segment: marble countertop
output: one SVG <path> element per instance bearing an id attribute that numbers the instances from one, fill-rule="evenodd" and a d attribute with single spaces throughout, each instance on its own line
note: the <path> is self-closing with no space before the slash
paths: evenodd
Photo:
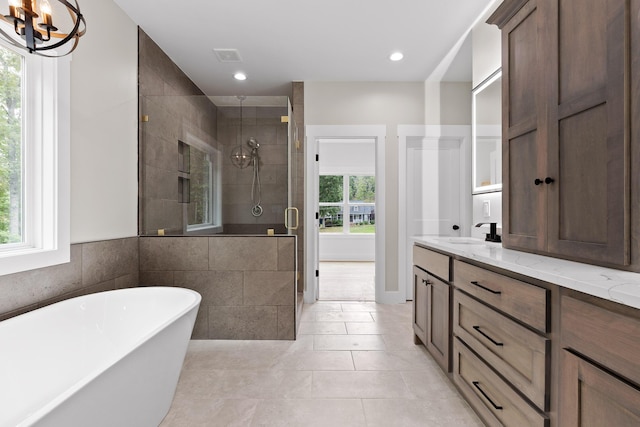
<path id="1" fill-rule="evenodd" d="M 504 269 L 591 295 L 640 309 L 640 273 L 629 272 L 522 252 L 503 248 L 500 243 L 494 243 L 486 242 L 480 239 L 460 237 L 414 236 L 412 241 L 422 246 L 450 253 L 465 258 Z"/>

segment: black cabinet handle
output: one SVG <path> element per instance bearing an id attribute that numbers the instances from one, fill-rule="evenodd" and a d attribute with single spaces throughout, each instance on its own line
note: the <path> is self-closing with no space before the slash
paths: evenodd
<path id="1" fill-rule="evenodd" d="M 473 381 L 472 383 L 479 391 L 492 406 L 497 410 L 502 410 L 503 408 L 504 407 L 495 404 L 492 400 L 481 388 L 478 381 Z"/>
<path id="2" fill-rule="evenodd" d="M 496 295 L 500 295 L 501 293 L 501 291 L 496 291 L 492 289 L 486 287 L 480 284 L 476 281 L 471 281 L 470 283 L 478 287 L 491 293 Z"/>
<path id="3" fill-rule="evenodd" d="M 534 181 L 534 185 L 538 186 L 539 185 L 544 183 L 544 181 L 538 178 L 537 177 Z"/>
<path id="4" fill-rule="evenodd" d="M 431 283 L 430 281 L 426 279 L 422 279 L 422 283 L 426 285 L 430 285 Z"/>
<path id="5" fill-rule="evenodd" d="M 544 181 L 546 185 L 547 184 L 550 184 L 554 182 L 554 179 L 550 177 L 546 177 Z"/>
<path id="6" fill-rule="evenodd" d="M 454 230 L 458 230 L 461 228 L 457 225 L 453 225 L 452 229 Z"/>
<path id="7" fill-rule="evenodd" d="M 503 346 L 504 344 L 495 340 L 485 333 L 480 329 L 480 326 L 473 326 L 474 331 L 475 330 L 487 339 L 496 346 Z"/>

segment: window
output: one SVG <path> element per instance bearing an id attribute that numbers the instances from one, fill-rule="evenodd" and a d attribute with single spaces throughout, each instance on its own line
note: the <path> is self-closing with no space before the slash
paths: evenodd
<path id="1" fill-rule="evenodd" d="M 375 234 L 375 177 L 368 175 L 359 176 L 351 175 L 321 175 L 319 179 L 320 233 L 355 234 Z"/>
<path id="2" fill-rule="evenodd" d="M 195 145 L 189 145 L 189 199 L 187 205 L 187 231 L 195 232 L 199 231 L 214 232 L 221 231 L 222 224 L 221 215 L 221 184 L 220 175 L 221 169 L 219 152 L 215 149 L 201 141 Z"/>
<path id="3" fill-rule="evenodd" d="M 70 95 L 69 74 L 69 58 L 52 59 L 28 54 L 0 43 L 0 274 L 7 274 L 61 263 L 69 261 L 69 101 Z"/>
<path id="4" fill-rule="evenodd" d="M 23 142 L 23 116 L 22 112 L 23 96 L 23 56 L 4 47 L 0 47 L 0 244 L 3 248 L 7 248 L 24 243 L 23 181 L 22 176 L 23 172 L 22 155 L 24 151 Z"/>

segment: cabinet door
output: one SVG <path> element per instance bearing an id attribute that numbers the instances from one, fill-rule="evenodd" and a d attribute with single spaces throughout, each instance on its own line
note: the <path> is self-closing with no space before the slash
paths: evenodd
<path id="1" fill-rule="evenodd" d="M 544 59 L 540 58 L 541 14 L 535 0 L 529 0 L 502 28 L 502 48 L 503 78 L 502 82 L 503 104 L 502 112 L 503 132 L 503 241 L 505 247 L 535 250 L 543 250 L 545 246 L 545 196 L 544 185 L 536 184 L 543 175 L 546 167 L 546 157 L 543 138 L 544 134 L 541 107 L 543 103 L 541 90 L 544 72 Z"/>
<path id="2" fill-rule="evenodd" d="M 548 251 L 554 254 L 627 266 L 630 262 L 627 211 L 630 181 L 627 157 L 630 134 L 630 98 L 625 98 L 630 80 L 628 64 L 630 54 L 629 25 L 635 18 L 630 16 L 626 0 L 555 0 L 549 3 L 549 35 L 556 38 L 549 40 L 545 61 L 552 72 L 548 87 L 548 147 L 549 177 L 554 181 L 544 185 L 548 193 L 549 228 L 548 233 Z"/>
<path id="3" fill-rule="evenodd" d="M 413 320 L 414 340 L 415 344 L 422 344 L 426 345 L 427 341 L 428 313 L 428 284 L 429 282 L 427 273 L 414 265 L 413 270 L 414 299 L 413 301 Z"/>
<path id="4" fill-rule="evenodd" d="M 429 275 L 428 280 L 427 300 L 428 308 L 427 330 L 426 345 L 427 349 L 445 372 L 450 372 L 451 322 L 450 311 L 451 291 L 449 285 L 439 280 L 433 276 Z"/>
<path id="5" fill-rule="evenodd" d="M 585 360 L 565 350 L 562 355 L 561 377 L 560 390 L 559 425 L 565 427 L 592 427 L 611 426 L 628 427 L 640 425 L 640 390 L 591 364 Z"/>

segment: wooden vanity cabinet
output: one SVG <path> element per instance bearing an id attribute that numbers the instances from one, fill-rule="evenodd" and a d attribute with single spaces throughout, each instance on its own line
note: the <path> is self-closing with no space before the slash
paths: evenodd
<path id="1" fill-rule="evenodd" d="M 546 160 L 544 126 L 543 94 L 542 89 L 545 76 L 544 61 L 541 56 L 541 28 L 543 20 L 538 5 L 541 0 L 517 1 L 506 0 L 490 18 L 488 23 L 497 24 L 501 28 L 502 40 L 502 133 L 503 182 L 502 201 L 503 206 L 502 235 L 503 246 L 534 251 L 543 250 L 546 243 L 545 217 L 546 201 L 543 185 L 534 185 L 535 179 L 545 178 Z"/>
<path id="2" fill-rule="evenodd" d="M 549 426 L 551 340 L 548 336 L 550 321 L 550 290 L 455 259 L 453 266 L 454 285 L 453 308 L 453 379 L 464 396 L 489 426 Z"/>
<path id="3" fill-rule="evenodd" d="M 640 426 L 640 316 L 636 310 L 610 304 L 603 304 L 592 297 L 586 298 L 570 293 L 561 297 L 561 337 L 562 353 L 560 361 L 559 420 L 558 425 L 564 427 L 619 426 Z"/>
<path id="4" fill-rule="evenodd" d="M 638 236 L 640 220 L 638 213 L 640 174 L 636 163 L 640 132 L 633 123 L 639 118 L 640 96 L 640 4 L 636 1 L 616 0 L 505 0 L 488 21 L 502 29 L 503 133 L 503 247 L 547 254 L 554 256 L 638 271 L 640 267 L 639 256 L 632 247 L 632 235 Z"/>
<path id="5" fill-rule="evenodd" d="M 424 343 L 441 367 L 448 358 L 444 350 L 450 350 L 451 378 L 461 394 L 488 426 L 513 427 L 529 426 L 550 427 L 640 427 L 640 310 L 563 287 L 559 285 L 454 254 L 449 255 L 417 246 L 414 250 L 414 330 L 417 343 Z"/>
<path id="6" fill-rule="evenodd" d="M 413 320 L 414 340 L 416 344 L 423 344 L 439 365 L 445 372 L 450 372 L 451 348 L 451 288 L 448 282 L 450 273 L 450 257 L 418 246 L 414 246 L 414 267 L 413 271 L 414 281 Z"/>

